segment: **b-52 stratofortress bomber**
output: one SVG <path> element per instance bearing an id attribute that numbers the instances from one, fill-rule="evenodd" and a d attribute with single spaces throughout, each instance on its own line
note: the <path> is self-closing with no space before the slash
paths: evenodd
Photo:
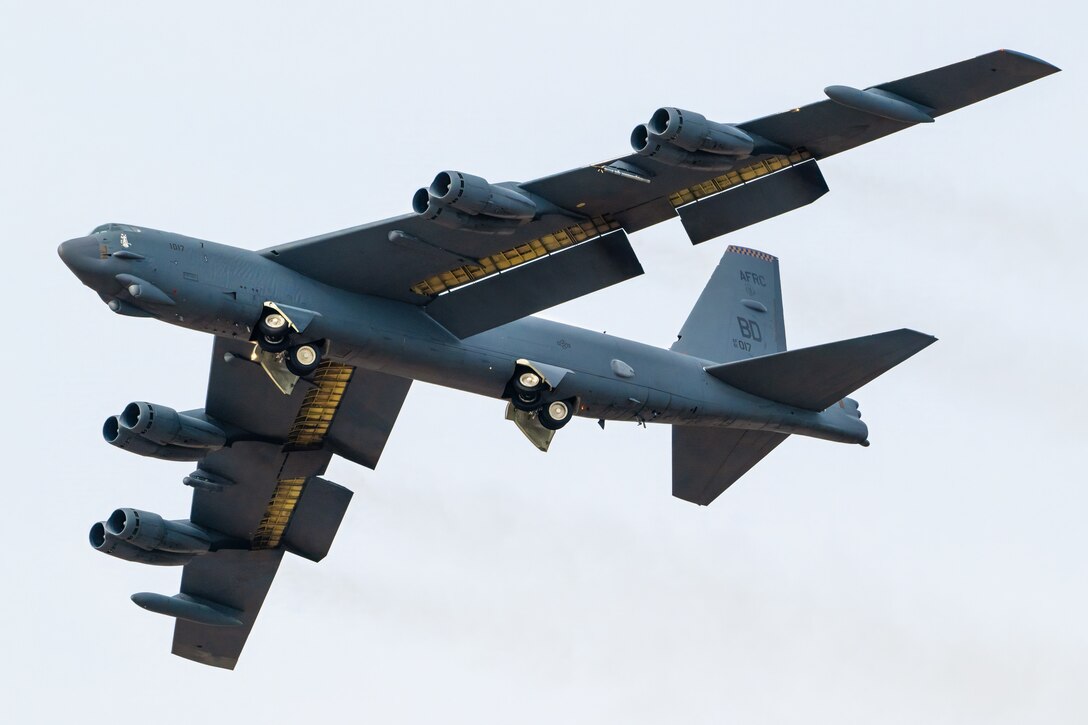
<path id="1" fill-rule="evenodd" d="M 665 350 L 533 317 L 534 313 L 643 273 L 627 234 L 677 216 L 695 245 L 813 202 L 828 191 L 817 161 L 1058 71 L 1057 67 L 1017 52 L 998 51 L 868 89 L 828 86 L 825 100 L 740 124 L 719 123 L 684 109 L 662 108 L 633 130 L 629 155 L 524 183 L 492 183 L 471 174 L 444 170 L 412 198 L 413 213 L 254 252 L 134 225 L 106 224 L 58 248 L 64 263 L 118 315 L 151 318 L 215 335 L 206 406 L 182 412 L 162 405 L 134 401 L 103 424 L 105 440 L 135 454 L 196 464 L 183 481 L 195 490 L 188 520 L 166 520 L 154 513 L 121 507 L 89 531 L 93 548 L 128 561 L 184 567 L 179 595 L 134 594 L 138 606 L 176 618 L 173 653 L 207 665 L 234 668 L 285 551 L 316 561 L 327 555 L 352 493 L 321 477 L 334 454 L 374 469 L 414 379 L 508 401 L 505 415 L 542 451 L 572 418 L 673 425 L 673 495 L 705 506 L 791 434 L 867 446 L 868 432 L 850 393 L 931 343 L 935 338 L 906 329 L 797 350 L 786 349 L 777 258 L 739 246 L 730 246 L 670 349 Z"/>

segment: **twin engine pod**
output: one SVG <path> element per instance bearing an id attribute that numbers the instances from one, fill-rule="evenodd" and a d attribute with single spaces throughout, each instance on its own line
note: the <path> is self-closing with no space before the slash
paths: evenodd
<path id="1" fill-rule="evenodd" d="M 109 518 L 92 526 L 89 535 L 90 544 L 96 550 L 125 560 L 155 565 L 184 565 L 194 557 L 208 552 L 212 547 L 214 535 L 210 532 L 185 521 L 167 521 L 157 514 L 129 508 L 121 508 L 114 511 Z"/>
<path id="2" fill-rule="evenodd" d="M 655 111 L 648 122 L 635 127 L 631 135 L 631 147 L 640 155 L 655 159 L 668 165 L 714 169 L 730 168 L 739 160 L 758 152 L 770 151 L 772 145 L 737 127 L 708 120 L 702 114 L 666 106 Z"/>
<path id="3" fill-rule="evenodd" d="M 137 454 L 166 460 L 193 461 L 203 458 L 208 452 L 222 448 L 227 442 L 227 435 L 218 425 L 204 417 L 201 411 L 180 413 L 169 407 L 142 402 L 134 402 L 127 405 L 121 414 L 107 418 L 103 426 L 103 437 L 110 444 Z"/>
<path id="4" fill-rule="evenodd" d="M 450 228 L 496 233 L 508 233 L 537 216 L 541 211 L 537 202 L 527 194 L 509 186 L 492 184 L 481 177 L 456 171 L 443 171 L 436 175 L 429 187 L 419 189 L 412 198 L 412 208 L 420 217 Z"/>

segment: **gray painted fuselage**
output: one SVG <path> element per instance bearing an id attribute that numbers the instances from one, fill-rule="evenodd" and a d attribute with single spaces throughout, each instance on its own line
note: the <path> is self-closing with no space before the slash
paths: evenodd
<path id="1" fill-rule="evenodd" d="M 247 339 L 267 300 L 320 313 L 305 330 L 304 339 L 329 341 L 328 356 L 344 363 L 500 399 L 520 358 L 568 371 L 545 399 L 576 399 L 575 415 L 597 419 L 729 427 L 795 433 L 841 442 L 860 443 L 867 439 L 866 425 L 834 407 L 818 413 L 783 405 L 739 391 L 707 374 L 703 368 L 715 362 L 568 325 L 530 317 L 460 340 L 448 332 L 416 305 L 331 288 L 288 269 L 255 252 L 150 229 L 112 225 L 107 229 L 62 244 L 59 253 L 75 274 L 120 314 L 155 317 L 161 321 L 220 336 Z M 617 359 L 635 372 L 626 378 L 616 372 Z M 165 304 L 147 292 L 153 287 L 174 302 Z M 132 295 L 130 286 L 144 281 L 142 295 Z"/>

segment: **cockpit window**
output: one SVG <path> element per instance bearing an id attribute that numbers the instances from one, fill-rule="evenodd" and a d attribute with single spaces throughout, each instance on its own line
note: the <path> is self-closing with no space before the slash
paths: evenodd
<path id="1" fill-rule="evenodd" d="M 107 223 L 99 226 L 92 230 L 91 235 L 103 232 L 116 231 L 131 232 L 139 233 L 141 229 L 131 225 L 115 223 Z"/>

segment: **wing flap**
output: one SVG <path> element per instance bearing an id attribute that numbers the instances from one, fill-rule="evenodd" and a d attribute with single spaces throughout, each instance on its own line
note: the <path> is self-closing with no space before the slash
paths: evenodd
<path id="1" fill-rule="evenodd" d="M 425 308 L 430 315 L 457 337 L 464 338 L 538 312 L 545 309 L 642 274 L 643 270 L 625 233 L 621 230 L 510 270 L 441 296 Z"/>
<path id="2" fill-rule="evenodd" d="M 326 442 L 332 452 L 354 462 L 371 469 L 375 468 L 387 442 L 411 385 L 412 380 L 383 373 L 361 369 L 356 369 L 341 401 L 340 406 L 326 437 Z"/>
<path id="3" fill-rule="evenodd" d="M 303 452 L 285 454 L 279 444 L 256 442 L 236 442 L 231 447 L 210 453 L 199 464 L 201 470 L 232 483 L 217 490 L 194 490 L 190 519 L 194 524 L 216 530 L 235 538 L 250 541 L 256 535 L 289 457 L 302 461 Z M 309 475 L 321 475 L 331 458 L 331 453 L 318 451 L 306 454 Z"/>
<path id="4" fill-rule="evenodd" d="M 293 553 L 315 562 L 322 560 L 328 553 L 353 495 L 351 491 L 342 486 L 321 478 L 314 478 L 306 483 L 286 532 L 284 541 L 287 549 Z"/>
<path id="5" fill-rule="evenodd" d="M 807 161 L 725 191 L 680 207 L 677 211 L 690 240 L 695 245 L 812 203 L 829 191 L 828 187 L 815 161 Z"/>
<path id="6" fill-rule="evenodd" d="M 422 305 L 430 302 L 433 284 L 423 284 L 435 276 L 443 280 L 432 293 L 441 292 L 452 278 L 444 276 L 452 270 L 468 269 L 470 273 L 461 283 L 494 273 L 511 264 L 515 252 L 536 249 L 543 253 L 548 238 L 567 236 L 567 243 L 584 241 L 615 228 L 606 219 L 585 217 L 573 218 L 550 213 L 503 234 L 443 227 L 415 215 L 406 215 L 265 249 L 262 255 L 299 273 L 338 288 Z"/>

